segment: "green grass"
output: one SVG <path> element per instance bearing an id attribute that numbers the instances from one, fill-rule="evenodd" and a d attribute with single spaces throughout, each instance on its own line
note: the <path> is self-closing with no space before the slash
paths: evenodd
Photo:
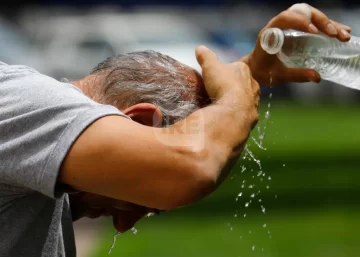
<path id="1" fill-rule="evenodd" d="M 259 257 L 353 257 L 359 256 L 360 246 L 357 239 L 360 227 L 359 218 L 360 211 L 356 210 L 344 212 L 325 209 L 321 212 L 313 212 L 291 213 L 287 212 L 275 213 L 270 213 L 266 215 L 257 215 L 249 213 L 247 218 L 240 217 L 234 218 L 231 214 L 220 216 L 210 214 L 191 217 L 176 215 L 146 219 L 137 225 L 138 232 L 135 236 L 129 232 L 119 237 L 111 256 L 156 257 Z M 106 224 L 100 246 L 92 257 L 100 257 L 107 256 L 111 244 L 114 231 L 110 224 Z M 251 250 L 255 244 L 255 251 Z M 263 228 L 264 223 L 268 226 Z"/>
<path id="2" fill-rule="evenodd" d="M 136 236 L 128 233 L 118 238 L 118 242 L 112 256 L 143 257 L 271 257 L 359 257 L 360 244 L 358 243 L 360 204 L 360 106 L 303 106 L 285 103 L 273 102 L 264 145 L 268 150 L 261 150 L 249 139 L 250 148 L 262 162 L 263 170 L 266 174 L 262 181 L 256 176 L 259 169 L 255 163 L 248 160 L 239 160 L 230 177 L 218 190 L 197 204 L 142 221 L 137 226 L 139 232 Z M 107 256 L 114 231 L 109 223 L 103 229 L 101 243 L 92 257 Z M 250 195 L 261 190 L 248 208 L 243 207 L 245 203 L 252 199 Z M 261 205 L 266 206 L 266 216 L 261 213 Z M 244 195 L 236 202 L 236 196 L 241 191 Z M 240 172 L 242 166 L 247 167 L 244 173 Z M 272 239 L 270 239 L 267 228 L 271 231 Z M 239 218 L 234 218 L 234 213 L 239 213 Z M 265 223 L 269 226 L 265 229 L 261 226 Z M 244 188 L 241 187 L 243 180 L 246 180 Z M 258 137 L 255 129 L 252 136 Z M 247 188 L 251 183 L 255 188 Z M 231 232 L 228 223 L 234 228 Z M 251 251 L 254 244 L 256 251 Z M 247 218 L 242 217 L 247 212 Z M 263 126 L 262 120 L 258 125 Z"/>

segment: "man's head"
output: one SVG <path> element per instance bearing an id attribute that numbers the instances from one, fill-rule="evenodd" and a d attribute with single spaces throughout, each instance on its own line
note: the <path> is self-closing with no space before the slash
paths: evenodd
<path id="1" fill-rule="evenodd" d="M 200 74 L 195 70 L 165 55 L 152 51 L 143 51 L 113 56 L 109 58 L 97 65 L 89 75 L 75 84 L 79 85 L 83 84 L 81 87 L 87 95 L 96 101 L 101 103 L 114 105 L 134 120 L 145 125 L 154 126 L 166 126 L 184 118 L 199 108 L 203 107 L 208 104 L 210 100 L 208 98 Z"/>

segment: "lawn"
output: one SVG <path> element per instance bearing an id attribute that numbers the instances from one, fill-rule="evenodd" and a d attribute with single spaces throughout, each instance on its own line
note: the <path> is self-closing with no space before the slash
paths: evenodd
<path id="1" fill-rule="evenodd" d="M 267 127 L 264 145 L 267 151 L 259 149 L 253 141 L 249 139 L 249 148 L 261 162 L 263 175 L 258 176 L 260 169 L 253 161 L 240 159 L 229 179 L 214 193 L 198 204 L 144 220 L 137 225 L 138 235 L 129 234 L 121 235 L 111 256 L 172 257 L 198 256 L 205 257 L 318 257 L 359 257 L 360 244 L 357 236 L 360 228 L 360 175 L 359 171 L 360 129 L 359 106 L 303 106 L 278 102 L 272 102 L 271 117 Z M 110 223 L 103 227 L 101 243 L 92 257 L 107 256 L 114 232 Z M 241 191 L 242 195 L 236 202 L 236 197 Z M 257 139 L 257 130 L 252 135 Z M 263 121 L 258 126 L 263 127 Z"/>

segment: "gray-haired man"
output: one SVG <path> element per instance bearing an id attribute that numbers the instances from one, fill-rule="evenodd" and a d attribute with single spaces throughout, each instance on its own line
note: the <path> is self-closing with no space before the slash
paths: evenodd
<path id="1" fill-rule="evenodd" d="M 27 67 L 0 64 L 0 256 L 25 256 L 29 257 L 50 256 L 76 256 L 73 232 L 72 221 L 84 216 L 93 217 L 108 215 L 113 217 L 115 227 L 120 231 L 125 231 L 147 213 L 156 210 L 169 210 L 195 202 L 214 190 L 227 175 L 240 154 L 250 132 L 258 118 L 259 87 L 253 77 L 261 84 L 272 82 L 276 84 L 289 81 L 319 81 L 319 74 L 311 70 L 294 70 L 285 68 L 274 56 L 269 56 L 261 50 L 258 42 L 253 52 L 236 62 L 229 64 L 222 64 L 213 52 L 203 47 L 197 48 L 197 58 L 203 72 L 202 77 L 192 69 L 158 53 L 147 51 L 112 57 L 102 63 L 89 75 L 82 79 L 68 83 L 59 82 Z M 349 39 L 349 28 L 331 21 L 319 11 L 306 5 L 301 5 L 310 11 L 305 15 L 295 8 L 288 10 L 271 20 L 267 27 L 291 28 L 315 33 L 319 30 L 344 41 Z"/>

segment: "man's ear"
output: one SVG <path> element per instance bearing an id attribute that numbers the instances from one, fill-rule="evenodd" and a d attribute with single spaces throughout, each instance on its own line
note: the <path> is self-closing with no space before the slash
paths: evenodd
<path id="1" fill-rule="evenodd" d="M 152 104 L 148 103 L 140 103 L 129 107 L 122 111 L 125 114 L 130 117 L 134 121 L 147 126 L 157 127 L 161 127 L 162 123 L 162 113 L 160 109 L 156 106 Z"/>

